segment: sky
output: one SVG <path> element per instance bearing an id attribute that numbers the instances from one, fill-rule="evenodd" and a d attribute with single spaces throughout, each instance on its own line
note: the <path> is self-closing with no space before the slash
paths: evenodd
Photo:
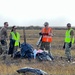
<path id="1" fill-rule="evenodd" d="M 75 27 L 75 0 L 0 0 L 0 26 L 3 26 L 3 24 L 5 21 L 9 22 L 9 26 L 14 26 L 12 25 L 21 26 L 31 26 L 29 25 L 38 26 L 43 26 L 44 22 L 49 22 L 49 25 L 52 26 L 66 26 L 67 23 L 71 23 L 73 27 L 74 25 Z"/>

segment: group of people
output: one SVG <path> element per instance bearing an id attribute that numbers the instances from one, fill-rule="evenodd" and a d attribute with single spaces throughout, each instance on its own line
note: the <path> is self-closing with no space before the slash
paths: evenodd
<path id="1" fill-rule="evenodd" d="M 65 54 L 68 60 L 66 61 L 70 62 L 71 60 L 71 48 L 73 43 L 74 45 L 74 31 L 71 27 L 71 24 L 69 22 L 67 25 L 67 29 L 65 33 L 65 37 L 64 42 L 63 49 L 65 49 Z M 50 51 L 50 47 L 52 46 L 50 46 L 52 42 L 52 36 L 53 36 L 52 32 L 52 28 L 49 27 L 49 23 L 47 22 L 45 22 L 44 25 L 44 27 L 41 32 L 40 35 L 42 35 L 42 40 L 41 38 L 42 43 L 41 41 L 41 47 L 40 48 L 44 50 L 44 49 L 48 51 L 50 53 L 52 53 Z M 50 54 L 50 55 L 51 55 L 52 54 Z"/>
<path id="2" fill-rule="evenodd" d="M 7 29 L 9 25 L 8 22 L 4 22 L 4 28 L 3 26 L 0 30 L 0 45 L 2 49 L 3 53 L 1 54 L 5 55 L 6 53 L 11 54 L 11 57 L 15 57 L 14 56 L 19 46 L 20 42 L 20 34 L 15 30 L 17 29 L 16 26 L 13 26 L 11 30 L 9 38 L 10 42 L 9 45 L 9 49 L 7 45 L 8 40 L 8 36 Z"/>
<path id="3" fill-rule="evenodd" d="M 51 55 L 50 48 L 52 46 L 50 46 L 52 42 L 53 38 L 52 40 L 53 32 L 52 34 L 52 29 L 53 28 L 49 27 L 49 23 L 47 21 L 46 23 L 45 21 L 44 26 L 39 34 L 41 37 L 42 35 L 40 49 L 43 50 L 47 50 L 50 55 Z M 74 42 L 74 32 L 72 28 L 71 29 L 71 25 L 69 22 L 67 25 L 67 29 L 65 33 L 65 37 L 64 42 L 63 49 L 65 49 L 65 53 L 68 60 L 69 61 L 71 61 L 71 51 L 70 53 L 72 45 Z M 9 52 L 7 53 L 11 54 L 11 57 L 15 57 L 14 56 L 20 44 L 20 34 L 15 30 L 17 29 L 16 26 L 13 26 L 11 30 L 9 40 L 10 38 L 10 43 Z M 3 26 L 0 30 L 0 45 L 2 46 L 3 54 L 5 54 L 6 53 L 8 49 L 7 44 L 8 37 L 7 30 L 9 24 L 7 23 L 9 22 L 4 22 L 4 28 Z"/>

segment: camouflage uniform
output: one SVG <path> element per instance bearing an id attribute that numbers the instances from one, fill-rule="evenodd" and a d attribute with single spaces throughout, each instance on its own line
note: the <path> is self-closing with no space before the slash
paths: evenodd
<path id="1" fill-rule="evenodd" d="M 8 36 L 7 33 L 7 28 L 3 27 L 2 29 L 1 27 L 0 34 L 0 38 L 1 38 L 0 42 L 1 44 L 0 45 L 2 49 L 3 53 L 1 54 L 5 54 L 7 51 L 7 41 L 6 40 Z"/>
<path id="2" fill-rule="evenodd" d="M 50 54 L 49 50 L 50 52 L 50 43 L 48 42 L 41 42 L 41 47 L 40 47 L 43 51 L 45 49 L 46 51 L 47 49 Z"/>
<path id="3" fill-rule="evenodd" d="M 71 43 L 65 43 L 65 52 L 66 56 L 69 61 L 71 60 L 71 47 L 69 47 L 69 44 Z M 74 31 L 72 29 L 70 33 L 71 37 L 74 36 Z"/>
<path id="4" fill-rule="evenodd" d="M 72 59 L 71 58 L 71 48 L 69 48 L 69 43 L 66 43 L 65 46 L 65 53 L 68 60 Z"/>
<path id="5" fill-rule="evenodd" d="M 49 23 L 47 21 L 46 23 L 45 21 L 44 26 L 41 31 L 41 34 L 39 35 L 42 35 L 41 44 L 40 49 L 45 50 L 47 50 L 50 55 L 52 56 L 50 49 L 51 49 L 52 36 L 52 28 L 49 27 Z"/>

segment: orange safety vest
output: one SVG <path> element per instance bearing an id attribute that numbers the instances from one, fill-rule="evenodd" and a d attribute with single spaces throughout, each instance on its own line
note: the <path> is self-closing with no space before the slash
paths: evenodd
<path id="1" fill-rule="evenodd" d="M 52 40 L 52 36 L 47 35 L 43 35 L 42 40 L 42 42 L 50 42 L 51 44 Z M 50 27 L 47 29 L 44 27 L 41 32 L 43 33 L 47 33 L 48 34 L 52 33 L 52 29 Z"/>

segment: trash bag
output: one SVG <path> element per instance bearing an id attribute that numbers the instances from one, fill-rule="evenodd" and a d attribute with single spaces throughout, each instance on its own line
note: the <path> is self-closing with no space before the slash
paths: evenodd
<path id="1" fill-rule="evenodd" d="M 29 44 L 28 43 L 24 43 L 22 44 L 21 45 L 21 57 L 27 57 L 28 59 L 32 57 L 31 56 L 33 53 L 34 48 Z"/>
<path id="2" fill-rule="evenodd" d="M 50 54 L 46 52 L 41 52 L 43 53 L 37 53 L 36 56 L 38 60 L 39 58 L 39 61 L 48 61 L 46 60 L 52 61 L 54 59 Z"/>
<path id="3" fill-rule="evenodd" d="M 26 74 L 27 72 L 34 73 L 34 75 L 49 75 L 47 73 L 39 69 L 32 68 L 26 67 L 28 68 L 22 68 L 16 71 L 20 74 Z M 30 75 L 32 74 L 27 74 Z"/>
<path id="4" fill-rule="evenodd" d="M 22 52 L 18 51 L 14 54 L 14 58 L 20 58 L 21 57 L 21 53 Z"/>

